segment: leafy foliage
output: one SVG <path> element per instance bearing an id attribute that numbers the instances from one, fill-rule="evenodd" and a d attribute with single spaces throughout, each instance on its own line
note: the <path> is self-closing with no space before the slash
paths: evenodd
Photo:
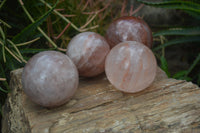
<path id="1" fill-rule="evenodd" d="M 154 2 L 141 0 L 137 0 L 140 2 L 144 3 L 144 4 L 156 7 L 164 8 L 173 9 L 178 9 L 182 10 L 195 17 L 199 19 L 200 19 L 200 3 L 199 1 L 185 0 L 187 1 L 179 0 L 172 0 L 164 1 Z"/>
<path id="2" fill-rule="evenodd" d="M 33 49 L 28 48 L 27 44 L 28 45 L 33 42 L 38 40 L 38 36 L 37 38 L 33 40 L 28 42 L 23 42 L 26 41 L 27 41 L 29 35 L 33 35 L 32 34 L 37 27 L 44 22 L 51 13 L 55 7 L 57 5 L 53 5 L 55 6 L 47 12 L 33 23 L 32 23 L 24 28 L 22 31 L 13 37 L 9 37 L 7 34 L 7 30 L 14 28 L 9 24 L 2 20 L 0 20 L 1 23 L 0 28 L 0 54 L 0 80 L 0 103 L 2 103 L 7 95 L 4 95 L 10 91 L 8 83 L 9 83 L 9 75 L 10 71 L 23 66 L 26 62 L 26 59 L 28 59 L 23 52 L 23 51 L 26 46 L 26 50 L 30 50 L 25 54 L 29 54 L 33 52 Z M 34 49 L 34 52 L 38 52 L 42 50 L 40 49 Z M 0 10 L 3 7 L 1 3 Z M 4 0 L 5 5 L 6 4 L 6 0 Z M 0 110 L 1 112 L 1 108 Z"/>
<path id="3" fill-rule="evenodd" d="M 168 69 L 168 64 L 164 56 L 162 56 L 160 57 L 161 65 L 161 69 L 165 71 L 168 77 L 170 77 L 171 76 Z"/>
<path id="4" fill-rule="evenodd" d="M 183 37 L 176 39 L 171 40 L 161 45 L 154 48 L 153 50 L 156 51 L 162 48 L 165 48 L 172 45 L 178 44 L 182 44 L 190 42 L 200 42 L 200 37 L 198 36 L 185 36 L 187 37 Z"/>
<path id="5" fill-rule="evenodd" d="M 168 28 L 170 29 L 160 31 L 153 34 L 154 37 L 163 36 L 182 36 L 177 38 L 169 40 L 153 49 L 154 52 L 161 50 L 165 50 L 165 48 L 177 44 L 181 45 L 189 43 L 195 44 L 200 42 L 200 26 L 199 24 L 195 26 L 191 25 L 188 25 L 192 27 L 186 28 L 184 26 L 180 26 L 176 28 Z M 198 22 L 200 18 L 200 1 L 196 0 L 184 0 L 186 1 L 178 0 L 165 0 L 157 2 L 155 1 L 138 0 L 138 1 L 147 5 L 156 7 L 172 9 L 178 9 L 184 11 L 193 17 L 193 21 L 197 21 Z M 193 72 L 192 71 L 196 70 L 195 68 L 200 65 L 200 53 L 196 53 L 198 54 L 191 65 L 190 66 L 187 70 L 182 70 L 173 75 L 172 77 L 178 79 L 183 79 L 189 81 L 196 79 L 196 83 L 200 85 L 200 71 L 198 68 L 196 73 L 193 77 L 194 79 L 189 75 Z M 169 77 L 169 73 L 167 61 L 163 55 L 160 58 L 161 64 L 161 68 L 166 72 Z"/>
<path id="6" fill-rule="evenodd" d="M 163 30 L 155 33 L 153 35 L 154 37 L 164 35 L 200 35 L 200 27 L 194 27 L 190 28 L 171 28 L 167 30 Z"/>
<path id="7" fill-rule="evenodd" d="M 47 18 L 52 12 L 56 6 L 56 5 L 58 2 L 57 0 L 57 3 L 47 12 L 42 16 L 39 18 L 33 23 L 32 23 L 26 27 L 19 33 L 15 36 L 14 36 L 12 40 L 14 43 L 18 43 L 22 42 L 27 41 L 28 36 L 33 32 L 34 32 L 37 27 L 44 22 L 44 20 L 48 19 Z"/>

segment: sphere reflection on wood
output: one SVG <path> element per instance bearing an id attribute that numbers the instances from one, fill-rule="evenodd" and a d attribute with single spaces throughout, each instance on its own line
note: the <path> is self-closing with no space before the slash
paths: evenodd
<path id="1" fill-rule="evenodd" d="M 157 65 L 156 60 L 154 55 L 150 49 L 144 45 L 138 42 L 132 41 L 127 41 L 119 44 L 112 48 L 106 59 L 105 67 L 105 71 L 108 79 L 111 83 L 114 86 L 119 90 L 125 92 L 134 93 L 142 90 L 148 87 L 153 81 L 155 77 L 156 73 Z"/>
<path id="2" fill-rule="evenodd" d="M 89 77 L 95 76 L 103 72 L 105 67 L 105 58 L 110 50 L 109 46 L 105 39 L 103 37 L 96 33 L 92 32 L 84 32 L 77 35 L 72 39 L 68 45 L 66 54 L 69 56 L 77 67 L 80 76 Z"/>
<path id="3" fill-rule="evenodd" d="M 22 75 L 22 83 L 24 91 L 31 100 L 40 105 L 47 107 L 55 107 L 63 104 L 69 100 L 74 94 L 78 86 L 78 72 L 75 65 L 73 63 L 65 54 L 59 52 L 53 51 L 46 51 L 37 54 L 32 57 L 28 62 L 24 68 Z"/>
<path id="4" fill-rule="evenodd" d="M 106 32 L 106 36 L 105 37 L 109 44 L 111 48 L 118 44 L 119 43 L 125 41 L 135 41 L 140 42 L 144 44 L 150 48 L 152 47 L 153 40 L 152 36 L 152 32 L 151 30 L 145 21 L 142 20 L 142 19 L 130 16 L 126 16 L 128 17 L 121 17 L 117 19 L 113 22 L 111 23 Z"/>

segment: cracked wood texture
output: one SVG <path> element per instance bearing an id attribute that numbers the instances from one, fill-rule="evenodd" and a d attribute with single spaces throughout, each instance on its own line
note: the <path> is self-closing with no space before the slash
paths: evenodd
<path id="1" fill-rule="evenodd" d="M 173 132 L 182 133 L 182 132 L 189 133 L 200 133 L 200 88 L 196 85 L 182 80 L 168 79 L 164 73 L 158 68 L 157 75 L 155 80 L 152 85 L 145 90 L 141 92 L 133 94 L 129 94 L 118 91 L 110 84 L 104 74 L 101 75 L 95 78 L 84 78 L 80 79 L 79 89 L 77 91 L 75 95 L 69 102 L 62 106 L 57 108 L 51 109 L 44 108 L 35 104 L 29 100 L 22 90 L 21 79 L 22 68 L 11 72 L 11 79 L 10 86 L 12 90 L 8 95 L 8 97 L 3 109 L 2 132 L 5 133 L 144 133 L 148 132 L 157 133 Z"/>

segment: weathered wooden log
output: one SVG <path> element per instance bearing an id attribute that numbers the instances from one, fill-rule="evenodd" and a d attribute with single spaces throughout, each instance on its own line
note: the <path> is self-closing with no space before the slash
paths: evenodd
<path id="1" fill-rule="evenodd" d="M 104 74 L 101 75 L 95 78 L 81 78 L 79 88 L 74 97 L 69 102 L 62 106 L 52 109 L 48 109 L 35 104 L 22 92 L 21 75 L 22 69 L 19 69 L 11 72 L 11 80 L 10 85 L 12 92 L 8 94 L 8 98 L 3 108 L 2 133 L 85 133 L 103 133 L 107 132 L 128 133 L 153 132 L 151 133 L 162 132 L 162 133 L 169 132 L 200 132 L 200 88 L 196 85 L 182 80 L 168 79 L 164 73 L 158 68 L 157 76 L 152 85 L 145 90 L 141 92 L 133 94 L 129 94 L 118 91 L 110 84 Z"/>

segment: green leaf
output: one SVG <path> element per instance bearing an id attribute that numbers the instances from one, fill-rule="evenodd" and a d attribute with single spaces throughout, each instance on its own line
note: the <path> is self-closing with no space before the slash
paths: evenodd
<path id="1" fill-rule="evenodd" d="M 190 77 L 179 77 L 181 78 L 177 78 L 181 80 L 192 81 L 192 78 Z"/>
<path id="2" fill-rule="evenodd" d="M 1 23 L 7 27 L 10 28 L 12 27 L 4 21 L 0 19 L 0 23 Z"/>
<path id="3" fill-rule="evenodd" d="M 161 56 L 160 60 L 161 62 L 161 68 L 164 72 L 165 70 L 165 74 L 166 73 L 168 77 L 170 77 L 170 73 L 168 69 L 168 64 L 164 56 Z"/>
<path id="4" fill-rule="evenodd" d="M 194 68 L 200 60 L 200 52 L 196 58 L 193 63 L 188 70 L 186 74 L 186 76 L 189 75 L 189 74 Z"/>
<path id="5" fill-rule="evenodd" d="M 0 9 L 1 9 L 6 1 L 7 0 L 4 0 L 0 2 Z"/>
<path id="6" fill-rule="evenodd" d="M 3 93 L 7 93 L 9 92 L 5 90 L 0 87 L 0 91 L 5 92 Z"/>
<path id="7" fill-rule="evenodd" d="M 200 35 L 200 27 L 193 27 L 191 28 L 173 28 L 166 30 L 160 31 L 156 33 L 153 34 L 154 38 L 155 36 L 166 35 Z"/>
<path id="8" fill-rule="evenodd" d="M 147 1 L 141 0 L 136 0 L 144 4 L 151 6 L 163 8 L 174 9 L 179 9 L 184 11 L 190 15 L 197 19 L 200 19 L 200 2 L 195 0 L 191 1 L 186 1 L 176 0 L 172 0 L 157 2 L 148 1 L 146 0 Z"/>
<path id="9" fill-rule="evenodd" d="M 167 1 L 155 2 L 141 0 L 137 0 L 137 1 L 147 5 L 158 7 L 163 8 L 174 9 L 178 9 L 190 11 L 198 13 L 200 13 L 200 4 L 196 3 L 192 1 L 188 1 L 172 0 Z"/>
<path id="10" fill-rule="evenodd" d="M 186 11 L 186 10 L 184 11 L 193 17 L 199 20 L 200 18 L 200 14 L 195 12 L 190 11 Z"/>
<path id="11" fill-rule="evenodd" d="M 36 53 L 44 51 L 47 51 L 47 49 L 30 49 L 31 48 L 27 49 L 21 49 L 20 51 L 22 54 L 29 53 L 35 54 Z M 48 49 L 49 50 L 55 50 L 53 47 L 52 49 Z"/>
<path id="12" fill-rule="evenodd" d="M 179 79 L 183 79 L 189 81 L 193 80 L 191 79 L 193 78 L 188 77 L 189 74 L 194 68 L 200 60 L 200 52 L 199 54 L 196 58 L 193 63 L 188 70 L 184 70 L 176 73 L 176 74 L 173 75 L 173 78 Z M 197 82 L 200 82 L 200 73 L 198 76 Z"/>
<path id="13" fill-rule="evenodd" d="M 25 42 L 29 35 L 30 34 L 41 24 L 43 24 L 41 23 L 45 21 L 43 20 L 47 20 L 46 19 L 52 12 L 56 6 L 59 0 L 58 0 L 54 6 L 47 12 L 33 23 L 29 25 L 25 28 L 18 34 L 13 38 L 12 42 L 16 43 Z"/>
<path id="14" fill-rule="evenodd" d="M 187 72 L 187 70 L 182 70 L 184 71 L 180 71 L 173 75 L 173 78 L 178 79 L 185 77 L 185 76 Z"/>
<path id="15" fill-rule="evenodd" d="M 22 59 L 23 59 L 23 57 L 19 51 L 19 50 L 11 40 L 7 39 L 8 43 L 12 45 L 17 53 L 18 56 Z"/>
<path id="16" fill-rule="evenodd" d="M 186 37 L 180 38 L 171 40 L 161 45 L 160 45 L 153 49 L 153 51 L 156 51 L 162 48 L 177 44 L 183 43 L 194 42 L 200 42 L 200 37 L 198 36 L 188 36 Z"/>
<path id="17" fill-rule="evenodd" d="M 192 81 L 192 78 L 191 78 L 187 76 L 186 77 L 187 71 L 188 70 L 182 70 L 184 71 L 180 71 L 173 75 L 173 78 L 181 80 Z"/>
<path id="18" fill-rule="evenodd" d="M 5 41 L 5 35 L 2 28 L 0 26 L 0 33 L 3 40 Z"/>
<path id="19" fill-rule="evenodd" d="M 0 43 L 2 46 L 2 51 L 3 61 L 6 62 L 5 47 L 5 41 L 4 41 L 0 39 Z"/>

